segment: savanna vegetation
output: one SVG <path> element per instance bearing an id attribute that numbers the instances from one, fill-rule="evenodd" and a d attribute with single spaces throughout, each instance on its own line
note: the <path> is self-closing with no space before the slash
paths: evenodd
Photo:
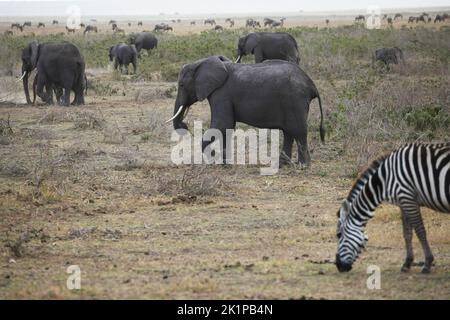
<path id="1" fill-rule="evenodd" d="M 406 275 L 399 272 L 404 252 L 398 208 L 384 205 L 368 225 L 369 246 L 350 274 L 338 274 L 333 262 L 336 246 L 336 211 L 357 176 L 373 159 L 406 142 L 450 141 L 450 29 L 421 27 L 373 30 L 350 24 L 333 28 L 296 27 L 278 30 L 289 32 L 298 42 L 302 67 L 316 83 L 323 101 L 327 136 L 325 146 L 319 143 L 317 102 L 312 102 L 309 123 L 312 166 L 304 171 L 293 165 L 282 168 L 277 176 L 263 177 L 256 166 L 175 166 L 170 161 L 171 127 L 163 122 L 172 115 L 178 73 L 182 65 L 210 55 L 223 55 L 234 60 L 238 38 L 252 30 L 240 28 L 180 35 L 167 33 L 157 34 L 159 47 L 139 60 L 137 74 L 121 75 L 109 67 L 108 48 L 127 39 L 127 35 L 101 33 L 84 35 L 55 34 L 51 35 L 0 36 L 0 265 L 0 297 L 89 298 L 390 298 L 450 298 L 450 243 L 449 218 L 425 209 L 424 216 L 437 265 L 431 275 L 423 276 L 414 271 Z M 40 104 L 33 106 L 23 105 L 22 85 L 14 83 L 14 77 L 20 74 L 20 51 L 32 38 L 41 41 L 71 41 L 79 47 L 85 59 L 89 86 L 85 106 L 65 108 Z M 371 60 L 376 47 L 401 47 L 406 63 L 387 67 Z M 66 290 L 66 267 L 73 264 L 80 265 L 83 273 L 82 290 Z M 382 290 L 369 291 L 366 286 L 366 267 L 372 263 L 382 267 Z M 194 105 L 187 119 L 209 121 L 207 101 Z M 245 57 L 243 63 L 250 63 L 254 57 Z"/>

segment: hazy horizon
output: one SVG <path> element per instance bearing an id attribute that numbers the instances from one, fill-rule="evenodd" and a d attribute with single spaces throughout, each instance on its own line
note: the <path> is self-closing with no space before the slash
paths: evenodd
<path id="1" fill-rule="evenodd" d="M 142 0 L 128 0 L 125 7 L 123 1 L 117 0 L 78 1 L 64 0 L 56 0 L 38 1 L 34 0 L 24 1 L 11 1 L 0 0 L 0 16 L 5 17 L 34 16 L 68 16 L 67 10 L 74 5 L 79 7 L 83 16 L 159 16 L 163 14 L 171 16 L 178 15 L 182 16 L 203 15 L 215 15 L 232 14 L 239 15 L 263 13 L 275 14 L 279 13 L 302 14 L 310 14 L 327 12 L 331 13 L 342 14 L 358 11 L 364 13 L 369 5 L 377 5 L 383 10 L 413 10 L 423 8 L 431 9 L 436 7 L 436 10 L 450 7 L 448 0 L 432 0 L 428 1 L 404 0 L 391 1 L 387 0 L 363 0 L 359 1 L 351 0 L 342 0 L 338 3 L 331 0 L 317 0 L 313 2 L 300 2 L 296 0 L 278 0 L 275 4 L 256 1 L 229 0 L 225 3 L 218 1 L 214 2 L 209 0 L 192 0 L 188 2 L 183 0 L 168 0 L 161 3 L 153 3 Z"/>

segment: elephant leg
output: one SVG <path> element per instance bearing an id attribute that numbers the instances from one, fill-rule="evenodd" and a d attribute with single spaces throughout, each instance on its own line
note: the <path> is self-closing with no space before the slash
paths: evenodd
<path id="1" fill-rule="evenodd" d="M 296 124 L 296 128 L 293 135 L 297 144 L 298 150 L 298 162 L 303 166 L 309 166 L 310 162 L 310 156 L 308 148 L 307 137 L 308 132 L 307 125 L 307 120 L 309 105 L 306 103 L 302 105 L 301 104 L 300 109 L 296 110 L 296 115 L 295 119 L 297 123 Z"/>
<path id="2" fill-rule="evenodd" d="M 114 70 L 117 70 L 119 65 L 118 59 L 116 57 L 114 60 Z"/>
<path id="3" fill-rule="evenodd" d="M 284 138 L 283 142 L 283 146 L 282 153 L 280 156 L 280 165 L 282 165 L 290 163 L 292 156 L 292 148 L 294 137 L 285 131 L 283 131 Z"/>
<path id="4" fill-rule="evenodd" d="M 53 105 L 53 89 L 52 85 L 48 84 L 45 85 L 46 95 L 46 103 L 49 105 Z"/>
<path id="5" fill-rule="evenodd" d="M 296 138 L 296 141 L 298 149 L 298 159 L 299 163 L 303 166 L 308 167 L 310 163 L 310 154 L 308 149 L 307 138 L 306 133 L 305 135 L 300 137 Z"/>
<path id="6" fill-rule="evenodd" d="M 136 74 L 137 68 L 137 66 L 136 61 L 134 61 L 132 62 L 133 68 L 133 73 Z"/>
<path id="7" fill-rule="evenodd" d="M 70 91 L 71 91 L 70 87 L 66 87 L 65 86 L 64 91 L 62 102 L 62 106 L 69 106 L 70 104 Z"/>
<path id="8" fill-rule="evenodd" d="M 48 103 L 48 92 L 46 82 L 46 78 L 44 74 L 41 72 L 39 75 L 37 82 L 36 89 L 37 95 L 46 103 Z M 46 90 L 47 92 L 44 92 L 44 87 L 46 87 Z"/>
<path id="9" fill-rule="evenodd" d="M 255 63 L 260 63 L 264 61 L 264 57 L 262 51 L 259 47 L 258 47 L 254 49 Z"/>
<path id="10" fill-rule="evenodd" d="M 222 97 L 210 97 L 211 113 L 211 122 L 210 129 L 217 129 L 221 133 L 222 141 L 222 153 L 224 164 L 227 157 L 226 150 L 226 129 L 235 129 L 235 124 L 232 105 L 227 103 L 223 103 Z M 209 145 L 215 141 L 214 137 L 210 140 L 202 139 L 202 152 L 204 152 L 205 148 Z M 216 103 L 215 100 L 221 101 L 221 103 Z M 213 156 L 215 154 L 210 154 Z"/>
<path id="11" fill-rule="evenodd" d="M 129 73 L 129 72 L 128 68 L 129 64 L 126 64 L 125 67 L 125 74 L 128 75 Z"/>

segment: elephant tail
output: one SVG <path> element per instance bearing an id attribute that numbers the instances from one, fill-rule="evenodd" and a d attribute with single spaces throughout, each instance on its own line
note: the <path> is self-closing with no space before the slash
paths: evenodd
<path id="1" fill-rule="evenodd" d="M 317 92 L 318 103 L 319 101 L 320 113 L 321 118 L 320 123 L 320 127 L 319 127 L 321 142 L 324 143 L 325 143 L 325 131 L 323 121 L 323 112 L 321 98 L 319 94 Z"/>

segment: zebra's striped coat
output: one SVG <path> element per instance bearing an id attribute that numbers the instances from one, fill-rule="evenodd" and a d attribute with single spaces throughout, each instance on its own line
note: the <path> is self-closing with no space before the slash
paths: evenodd
<path id="1" fill-rule="evenodd" d="M 434 259 L 426 238 L 426 234 L 419 208 L 423 206 L 445 213 L 450 213 L 450 143 L 444 144 L 408 144 L 394 151 L 385 157 L 374 162 L 361 176 L 355 184 L 338 212 L 339 219 L 337 228 L 338 244 L 338 252 L 336 256 L 336 265 L 340 271 L 349 271 L 367 240 L 364 230 L 368 220 L 373 217 L 374 211 L 383 201 L 400 206 L 402 214 L 403 230 L 406 246 L 406 259 L 401 271 L 408 271 L 413 261 L 412 238 L 412 230 L 414 229 L 422 245 L 425 255 L 425 264 L 422 272 L 429 273 Z"/>

